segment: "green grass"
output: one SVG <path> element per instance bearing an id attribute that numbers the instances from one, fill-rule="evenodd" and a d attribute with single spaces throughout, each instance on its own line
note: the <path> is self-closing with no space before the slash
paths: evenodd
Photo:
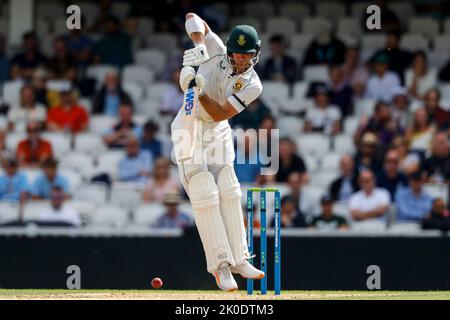
<path id="1" fill-rule="evenodd" d="M 263 296 L 256 292 L 251 296 L 247 296 L 245 291 L 241 291 L 234 293 L 224 293 L 220 291 L 173 290 L 78 290 L 46 289 L 0 289 L 0 299 L 75 299 L 79 298 L 84 299 L 156 299 L 204 299 L 232 299 L 236 300 L 247 299 L 255 299 L 320 300 L 450 300 L 450 291 L 283 291 L 280 297 L 274 296 L 272 291 L 269 295 Z"/>

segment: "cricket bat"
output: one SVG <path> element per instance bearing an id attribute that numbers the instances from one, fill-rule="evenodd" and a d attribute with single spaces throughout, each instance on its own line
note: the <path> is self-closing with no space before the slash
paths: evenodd
<path id="1" fill-rule="evenodd" d="M 183 136 L 181 140 L 181 145 L 179 149 L 178 156 L 178 160 L 182 161 L 187 160 L 192 158 L 195 147 L 198 123 L 197 117 L 198 109 L 198 96 L 197 92 L 194 88 L 196 84 L 194 78 L 190 83 L 188 89 L 185 93 L 181 112 L 182 120 L 182 125 L 181 127 L 188 136 L 186 137 Z"/>

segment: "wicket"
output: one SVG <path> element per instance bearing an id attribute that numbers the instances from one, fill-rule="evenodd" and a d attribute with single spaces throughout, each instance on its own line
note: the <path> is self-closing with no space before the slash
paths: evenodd
<path id="1" fill-rule="evenodd" d="M 263 295 L 267 294 L 267 226 L 266 203 L 266 192 L 274 192 L 274 209 L 275 213 L 274 234 L 274 290 L 276 295 L 281 295 L 281 213 L 280 194 L 279 189 L 273 188 L 249 188 L 247 191 L 247 236 L 250 258 L 249 262 L 253 265 L 254 242 L 253 241 L 253 220 L 254 216 L 253 207 L 253 192 L 260 192 L 260 268 L 265 273 L 265 277 L 261 281 L 260 291 Z M 247 294 L 249 295 L 253 294 L 253 279 L 247 279 Z"/>

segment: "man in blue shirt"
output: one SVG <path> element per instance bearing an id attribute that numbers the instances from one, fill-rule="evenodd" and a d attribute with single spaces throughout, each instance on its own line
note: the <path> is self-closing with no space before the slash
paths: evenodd
<path id="1" fill-rule="evenodd" d="M 419 222 L 431 211 L 433 199 L 422 190 L 423 182 L 423 178 L 419 172 L 415 172 L 409 176 L 409 187 L 398 190 L 395 199 L 397 210 L 397 222 Z"/>
<path id="2" fill-rule="evenodd" d="M 163 155 L 163 146 L 161 141 L 156 137 L 159 127 L 153 120 L 150 120 L 144 124 L 141 142 L 141 149 L 149 151 L 152 155 L 153 159 L 157 159 Z"/>
<path id="3" fill-rule="evenodd" d="M 18 164 L 17 160 L 13 158 L 8 158 L 10 159 L 5 160 L 4 167 L 5 173 L 0 176 L 0 201 L 13 201 L 24 202 L 28 198 L 29 186 L 28 180 L 25 174 L 18 172 Z"/>
<path id="4" fill-rule="evenodd" d="M 127 182 L 134 182 L 141 183 L 144 185 L 147 181 L 151 173 L 153 165 L 153 159 L 148 151 L 140 150 L 139 142 L 137 138 L 132 138 L 127 142 L 126 149 L 126 156 L 119 163 L 119 168 L 118 173 L 120 181 Z"/>
<path id="5" fill-rule="evenodd" d="M 175 193 L 168 193 L 164 196 L 163 203 L 166 208 L 166 212 L 161 216 L 157 219 L 153 226 L 161 228 L 185 228 L 193 225 L 192 219 L 186 214 L 180 211 L 179 210 L 178 206 L 181 201 L 181 197 L 178 193 L 174 192 Z"/>
<path id="6" fill-rule="evenodd" d="M 58 187 L 63 190 L 65 199 L 70 198 L 69 183 L 67 178 L 57 173 L 57 169 L 58 165 L 57 161 L 53 159 L 49 159 L 44 162 L 42 166 L 43 172 L 37 177 L 32 186 L 31 191 L 33 199 L 49 199 L 53 187 Z"/>

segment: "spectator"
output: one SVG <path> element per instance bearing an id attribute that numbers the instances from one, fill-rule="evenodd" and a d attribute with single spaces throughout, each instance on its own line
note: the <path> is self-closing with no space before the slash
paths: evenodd
<path id="1" fill-rule="evenodd" d="M 386 153 L 384 160 L 383 169 L 376 174 L 377 187 L 381 188 L 386 189 L 389 193 L 392 200 L 394 200 L 396 192 L 401 188 L 407 186 L 407 179 L 405 175 L 400 172 L 399 163 L 399 156 L 396 150 L 392 149 Z"/>
<path id="2" fill-rule="evenodd" d="M 450 211 L 446 208 L 444 200 L 441 198 L 436 198 L 433 202 L 431 212 L 425 216 L 425 217 L 422 221 L 422 229 L 437 229 L 447 233 L 450 229 Z"/>
<path id="3" fill-rule="evenodd" d="M 419 170 L 421 158 L 416 152 L 409 152 L 408 144 L 403 137 L 396 137 L 393 141 L 392 148 L 396 150 L 399 156 L 399 169 L 403 174 L 408 175 L 418 170 Z"/>
<path id="4" fill-rule="evenodd" d="M 143 130 L 141 141 L 141 146 L 142 150 L 146 150 L 151 153 L 153 160 L 163 156 L 163 145 L 159 138 L 156 136 L 159 129 L 158 124 L 152 120 L 148 120 L 144 125 Z"/>
<path id="5" fill-rule="evenodd" d="M 153 226 L 157 228 L 184 228 L 189 227 L 193 225 L 193 221 L 188 215 L 184 213 L 179 210 L 178 206 L 181 201 L 181 198 L 179 194 L 175 192 L 176 193 L 169 193 L 165 194 L 162 202 L 166 208 L 166 212 L 161 216 L 157 219 Z"/>
<path id="6" fill-rule="evenodd" d="M 84 34 L 83 29 L 72 29 L 65 37 L 66 42 L 70 53 L 74 56 L 77 62 L 79 68 L 83 69 L 87 67 L 92 61 L 92 53 L 93 43 L 89 37 Z"/>
<path id="7" fill-rule="evenodd" d="M 41 213 L 38 219 L 39 224 L 46 225 L 66 226 L 77 227 L 81 227 L 82 223 L 81 218 L 79 214 L 75 209 L 68 205 L 64 203 L 66 196 L 65 192 L 61 187 L 57 186 L 53 186 L 51 190 L 50 199 L 51 204 L 51 208 L 47 211 Z"/>
<path id="8" fill-rule="evenodd" d="M 411 67 L 407 70 L 405 75 L 406 85 L 410 94 L 415 98 L 421 100 L 423 99 L 426 92 L 427 91 L 435 86 L 436 82 L 436 71 L 428 69 L 427 55 L 424 51 L 420 50 L 415 52 L 412 59 L 412 63 Z"/>
<path id="9" fill-rule="evenodd" d="M 9 149 L 6 142 L 7 134 L 7 130 L 3 128 L 0 128 L 0 165 L 3 165 L 4 161 L 9 158 L 13 156 L 14 153 Z"/>
<path id="10" fill-rule="evenodd" d="M 262 77 L 264 80 L 268 80 L 285 82 L 291 84 L 295 82 L 296 76 L 296 60 L 285 54 L 285 46 L 284 39 L 282 35 L 273 35 L 269 41 L 270 51 L 271 49 L 271 55 L 266 61 L 262 71 Z"/>
<path id="11" fill-rule="evenodd" d="M 288 195 L 292 197 L 297 205 L 297 211 L 301 213 L 304 216 L 307 223 L 311 223 L 314 216 L 318 216 L 319 210 L 318 205 L 315 200 L 307 196 L 303 189 L 304 179 L 302 175 L 298 172 L 292 172 L 288 177 L 287 182 L 289 189 Z"/>
<path id="12" fill-rule="evenodd" d="M 344 80 L 352 89 L 355 97 L 361 97 L 364 93 L 366 89 L 366 84 L 370 77 L 367 65 L 366 64 L 362 65 L 360 63 L 360 48 L 355 46 L 356 47 L 351 47 L 346 50 L 345 60 L 343 66 Z"/>
<path id="13" fill-rule="evenodd" d="M 399 189 L 395 197 L 397 222 L 421 222 L 424 217 L 431 211 L 433 198 L 423 191 L 423 178 L 419 171 L 409 176 L 409 186 Z"/>
<path id="14" fill-rule="evenodd" d="M 53 42 L 53 51 L 54 55 L 48 62 L 48 67 L 47 67 L 50 72 L 50 77 L 54 79 L 64 79 L 69 69 L 77 67 L 77 62 L 75 58 L 69 51 L 66 40 L 63 36 L 58 36 L 60 37 L 55 38 Z"/>
<path id="15" fill-rule="evenodd" d="M 42 124 L 36 121 L 32 121 L 27 124 L 27 138 L 19 143 L 17 147 L 16 156 L 19 162 L 21 167 L 38 167 L 45 161 L 53 157 L 53 153 L 52 146 L 47 140 L 41 138 Z"/>
<path id="16" fill-rule="evenodd" d="M 0 86 L 3 86 L 3 83 L 7 81 L 9 77 L 10 62 L 6 54 L 6 52 L 5 39 L 4 34 L 0 33 Z"/>
<path id="17" fill-rule="evenodd" d="M 368 132 L 363 135 L 359 144 L 357 152 L 354 158 L 355 168 L 355 174 L 358 175 L 361 171 L 365 169 L 369 169 L 374 172 L 378 172 L 381 168 L 381 164 L 379 160 L 379 156 L 377 154 L 378 141 L 376 136 L 372 132 Z"/>
<path id="18" fill-rule="evenodd" d="M 46 160 L 42 164 L 42 168 L 43 172 L 36 178 L 31 188 L 32 198 L 36 200 L 45 199 L 49 199 L 53 187 L 59 187 L 64 193 L 66 199 L 70 199 L 69 182 L 66 177 L 58 173 L 58 164 L 57 160 L 51 158 Z"/>
<path id="19" fill-rule="evenodd" d="M 409 127 L 412 122 L 412 114 L 409 108 L 410 104 L 410 100 L 407 93 L 406 89 L 400 86 L 394 93 L 393 97 L 392 108 L 391 116 L 397 127 L 403 132 Z"/>
<path id="20" fill-rule="evenodd" d="M 243 143 L 236 143 L 236 154 L 234 162 L 234 166 L 237 178 L 241 182 L 247 183 L 251 183 L 255 182 L 260 174 L 262 167 L 258 153 L 257 142 L 256 137 L 251 135 L 245 135 Z"/>
<path id="21" fill-rule="evenodd" d="M 284 196 L 281 200 L 281 228 L 305 228 L 307 225 L 304 217 L 297 207 L 296 203 L 296 199 L 294 197 L 287 195 L 289 196 Z M 275 223 L 275 219 L 273 218 L 270 225 L 274 228 Z"/>
<path id="22" fill-rule="evenodd" d="M 100 91 L 95 94 L 92 113 L 97 114 L 103 114 L 108 115 L 113 117 L 117 117 L 119 108 L 121 101 L 131 101 L 130 97 L 120 84 L 120 80 L 118 71 L 114 70 L 115 71 L 109 71 L 105 76 L 104 83 Z"/>
<path id="23" fill-rule="evenodd" d="M 450 114 L 440 106 L 441 94 L 439 90 L 435 88 L 432 88 L 427 91 L 424 96 L 424 106 L 427 112 L 430 119 L 430 123 L 434 123 L 438 130 L 445 130 L 449 129 L 450 125 Z"/>
<path id="24" fill-rule="evenodd" d="M 339 201 L 348 202 L 352 194 L 359 190 L 359 184 L 358 186 L 357 176 L 354 169 L 354 162 L 351 156 L 347 155 L 343 155 L 340 160 L 340 176 L 331 183 L 329 187 L 328 193 L 330 197 L 333 202 Z"/>
<path id="25" fill-rule="evenodd" d="M 339 230 L 337 229 L 343 230 L 348 229 L 348 224 L 346 219 L 333 213 L 333 201 L 331 197 L 325 196 L 321 198 L 321 215 L 314 218 L 310 226 L 313 228 L 320 230 Z"/>
<path id="26" fill-rule="evenodd" d="M 450 59 L 449 59 L 444 66 L 440 69 L 438 74 L 438 78 L 440 82 L 449 82 L 450 80 Z"/>
<path id="27" fill-rule="evenodd" d="M 159 110 L 161 114 L 166 115 L 176 115 L 179 110 L 183 104 L 184 94 L 179 85 L 180 71 L 181 70 L 177 69 L 172 72 L 171 85 L 163 93 L 161 105 Z"/>
<path id="28" fill-rule="evenodd" d="M 395 31 L 391 31 L 386 34 L 386 38 L 385 47 L 375 52 L 370 61 L 376 60 L 379 55 L 386 55 L 389 63 L 389 70 L 396 74 L 401 83 L 404 83 L 404 74 L 406 69 L 410 66 L 412 59 L 412 55 L 411 53 L 400 48 L 400 33 Z"/>
<path id="29" fill-rule="evenodd" d="M 133 107 L 130 101 L 123 100 L 119 107 L 119 118 L 116 124 L 111 128 L 106 131 L 103 136 L 104 143 L 110 148 L 123 148 L 131 138 L 141 139 L 142 135 L 142 127 L 138 126 L 133 120 Z"/>
<path id="30" fill-rule="evenodd" d="M 9 130 L 19 132 L 25 132 L 27 124 L 31 121 L 37 121 L 44 124 L 46 120 L 47 114 L 46 107 L 36 101 L 36 95 L 34 87 L 31 85 L 25 85 L 21 88 L 20 95 L 20 105 L 12 107 L 8 113 L 8 122 Z"/>
<path id="31" fill-rule="evenodd" d="M 352 195 L 349 201 L 349 206 L 352 217 L 355 221 L 359 221 L 383 217 L 388 210 L 390 205 L 390 198 L 389 193 L 387 190 L 380 188 L 376 188 L 376 184 L 375 177 L 372 171 L 368 170 L 362 170 L 359 176 L 359 181 L 361 190 Z"/>
<path id="32" fill-rule="evenodd" d="M 22 78 L 23 79 L 31 79 L 33 75 L 34 70 L 39 67 L 43 66 L 47 63 L 47 59 L 40 51 L 38 47 L 38 42 L 36 33 L 32 32 L 26 32 L 22 38 L 23 42 L 22 46 L 23 50 L 12 58 L 11 63 L 11 69 L 10 74 L 12 79 Z"/>
<path id="33" fill-rule="evenodd" d="M 230 124 L 233 128 L 242 128 L 243 130 L 252 129 L 257 129 L 261 124 L 263 118 L 272 114 L 270 110 L 260 99 L 256 99 L 250 103 L 246 108 L 246 112 L 242 112 L 233 117 L 229 120 Z"/>
<path id="34" fill-rule="evenodd" d="M 47 128 L 52 131 L 68 133 L 70 132 L 75 134 L 86 130 L 88 126 L 89 118 L 85 108 L 79 105 L 78 104 L 74 95 L 70 84 L 65 83 L 61 89 L 59 96 L 61 101 L 60 105 L 51 109 L 48 114 L 47 123 Z"/>
<path id="35" fill-rule="evenodd" d="M 95 63 L 113 65 L 121 69 L 123 67 L 128 64 L 132 64 L 133 60 L 132 43 L 131 38 L 126 34 L 121 31 L 120 21 L 115 16 L 108 16 L 104 22 L 105 34 L 99 41 L 95 43 L 93 49 Z M 120 47 L 120 51 L 116 49 Z"/>
<path id="36" fill-rule="evenodd" d="M 400 129 L 397 124 L 392 118 L 391 110 L 388 104 L 382 102 L 378 102 L 375 106 L 374 110 L 374 114 L 368 118 L 363 118 L 355 134 L 354 140 L 357 145 L 364 134 L 369 132 L 375 135 L 379 144 L 385 148 L 390 145 L 395 137 L 401 133 Z"/>
<path id="37" fill-rule="evenodd" d="M 155 160 L 155 163 L 153 175 L 147 183 L 143 193 L 143 200 L 151 202 L 154 201 L 161 202 L 166 194 L 174 191 L 178 191 L 180 188 L 178 177 L 172 177 L 170 173 L 170 163 L 169 159 L 161 157 Z"/>
<path id="38" fill-rule="evenodd" d="M 344 44 L 338 39 L 332 35 L 331 29 L 332 27 L 330 22 L 319 27 L 318 28 L 314 39 L 306 50 L 305 57 L 303 62 L 303 66 L 309 65 L 326 64 L 340 64 L 344 62 L 345 55 L 346 49 Z"/>
<path id="39" fill-rule="evenodd" d="M 393 61 L 389 61 L 388 55 L 381 53 L 374 57 L 373 63 L 374 65 L 373 72 L 368 81 L 365 94 L 365 98 L 380 100 L 386 103 L 391 103 L 395 92 L 401 85 L 400 78 L 395 72 L 387 70 L 389 65 Z"/>
<path id="40" fill-rule="evenodd" d="M 428 115 L 424 108 L 419 108 L 414 113 L 414 118 L 412 126 L 408 128 L 405 134 L 405 139 L 408 144 L 409 149 L 423 155 L 430 150 L 433 135 L 436 130 L 435 126 L 431 123 L 430 123 Z"/>
<path id="41" fill-rule="evenodd" d="M 289 138 L 286 137 L 279 140 L 279 168 L 276 174 L 276 182 L 287 182 L 288 178 L 291 173 L 296 172 L 300 173 L 305 181 L 309 180 L 308 179 L 307 174 L 307 169 L 303 159 L 295 152 L 297 148 L 295 143 Z"/>
<path id="42" fill-rule="evenodd" d="M 10 158 L 5 160 L 3 164 L 4 172 L 0 177 L 0 201 L 13 201 L 23 203 L 27 200 L 29 192 L 29 185 L 28 180 L 25 174 L 18 171 L 18 164 L 17 160 L 13 158 Z"/>
<path id="43" fill-rule="evenodd" d="M 429 182 L 438 183 L 445 183 L 450 184 L 450 149 L 449 145 L 448 136 L 445 132 L 436 132 L 433 137 L 431 155 L 425 158 L 424 163 L 423 161 L 422 169 Z"/>
<path id="44" fill-rule="evenodd" d="M 317 86 L 314 98 L 314 104 L 312 108 L 308 109 L 305 116 L 305 123 L 304 132 L 320 132 L 324 133 L 328 135 L 334 135 L 340 132 L 341 128 L 340 129 L 341 112 L 338 107 L 330 104 L 330 94 L 328 88 L 321 86 Z"/>
<path id="45" fill-rule="evenodd" d="M 330 100 L 330 104 L 338 106 L 343 118 L 353 113 L 353 90 L 348 83 L 344 80 L 344 71 L 342 65 L 336 65 L 334 66 L 330 66 L 329 70 L 330 84 L 329 96 Z"/>
<path id="46" fill-rule="evenodd" d="M 46 69 L 42 68 L 38 68 L 34 71 L 33 75 L 32 84 L 35 89 L 36 102 L 48 108 L 50 104 L 48 98 L 47 82 L 48 76 Z"/>
<path id="47" fill-rule="evenodd" d="M 135 182 L 143 185 L 144 186 L 147 180 L 151 173 L 153 165 L 153 160 L 150 154 L 146 151 L 140 150 L 139 142 L 137 138 L 131 137 L 126 143 L 126 154 L 124 158 L 119 162 L 119 166 L 118 171 L 119 180 L 123 182 Z"/>

